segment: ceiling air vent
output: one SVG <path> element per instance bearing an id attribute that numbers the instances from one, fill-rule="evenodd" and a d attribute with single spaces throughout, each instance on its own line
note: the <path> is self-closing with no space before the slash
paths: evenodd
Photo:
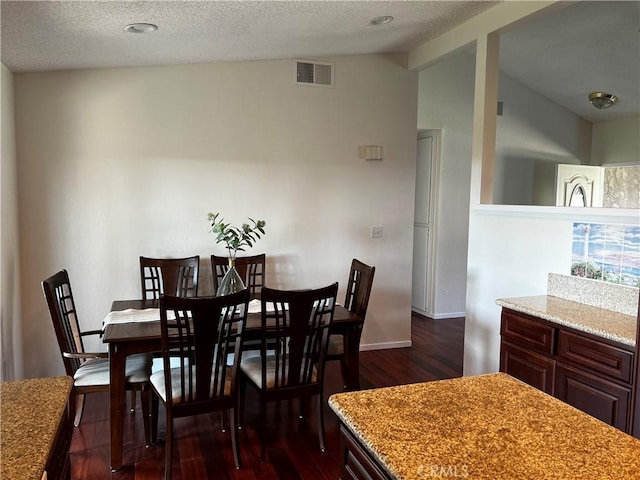
<path id="1" fill-rule="evenodd" d="M 334 65 L 333 63 L 308 60 L 294 59 L 294 83 L 298 85 L 305 85 L 329 87 L 333 87 L 334 83 Z"/>

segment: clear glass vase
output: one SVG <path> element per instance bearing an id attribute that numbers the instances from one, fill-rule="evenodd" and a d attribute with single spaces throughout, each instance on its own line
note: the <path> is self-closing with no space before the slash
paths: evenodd
<path id="1" fill-rule="evenodd" d="M 226 295 L 244 290 L 245 286 L 242 279 L 236 270 L 233 258 L 229 258 L 229 267 L 227 271 L 223 277 L 217 289 L 216 296 L 221 296 Z"/>

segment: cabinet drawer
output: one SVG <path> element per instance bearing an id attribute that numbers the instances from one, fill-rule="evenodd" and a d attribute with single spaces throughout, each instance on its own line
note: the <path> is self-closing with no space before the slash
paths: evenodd
<path id="1" fill-rule="evenodd" d="M 554 354 L 554 346 L 555 329 L 548 325 L 527 318 L 509 310 L 503 310 L 502 315 L 501 336 L 506 340 L 518 345 L 524 346 L 544 354 Z"/>
<path id="2" fill-rule="evenodd" d="M 508 374 L 548 394 L 553 395 L 554 381 L 555 360 L 551 358 L 526 350 L 503 341 L 501 345 L 500 367 L 500 371 Z"/>
<path id="3" fill-rule="evenodd" d="M 633 361 L 633 353 L 629 351 L 572 333 L 560 330 L 558 336 L 558 346 L 557 357 L 564 362 L 587 368 L 593 371 L 604 374 L 613 379 L 619 380 L 630 384 L 632 379 Z"/>

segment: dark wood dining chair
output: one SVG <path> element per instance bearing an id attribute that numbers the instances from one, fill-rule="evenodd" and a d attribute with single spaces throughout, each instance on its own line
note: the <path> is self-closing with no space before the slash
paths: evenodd
<path id="1" fill-rule="evenodd" d="M 261 445 L 260 458 L 264 461 L 266 445 L 266 407 L 268 402 L 292 399 L 300 399 L 302 412 L 303 401 L 317 395 L 318 434 L 321 451 L 325 452 L 325 444 L 323 396 L 324 367 L 330 327 L 333 320 L 338 282 L 326 287 L 312 290 L 287 291 L 263 288 L 261 299 L 261 344 L 259 356 L 248 356 L 242 359 L 240 364 L 241 378 L 240 418 L 242 422 L 244 396 L 246 385 L 250 385 L 258 392 L 260 401 L 260 431 Z"/>
<path id="2" fill-rule="evenodd" d="M 246 289 L 240 292 L 220 297 L 183 298 L 163 295 L 160 299 L 161 338 L 163 362 L 163 369 L 152 374 L 151 383 L 154 394 L 152 402 L 152 439 L 156 441 L 159 400 L 164 404 L 166 415 L 165 479 L 171 479 L 172 465 L 174 419 L 222 410 L 229 410 L 232 449 L 236 468 L 240 468 L 237 421 L 238 415 L 237 370 L 241 357 L 241 343 L 248 311 L 249 293 Z M 228 358 L 234 358 L 230 366 Z M 172 320 L 168 320 L 171 313 Z"/>
<path id="3" fill-rule="evenodd" d="M 140 257 L 140 270 L 142 293 L 143 300 L 158 300 L 162 294 L 183 297 L 193 297 L 197 296 L 198 286 L 199 264 L 199 256 L 195 256 L 182 258 L 158 258 Z"/>
<path id="4" fill-rule="evenodd" d="M 252 256 L 236 257 L 234 265 L 245 285 L 249 289 L 251 299 L 260 298 L 260 294 L 264 284 L 266 257 L 265 253 Z M 214 293 L 217 292 L 220 282 L 229 268 L 229 261 L 228 257 L 211 255 L 211 265 L 213 280 Z"/>
<path id="5" fill-rule="evenodd" d="M 159 300 L 160 296 L 164 294 L 182 297 L 196 297 L 198 293 L 199 263 L 200 259 L 198 255 L 184 258 L 153 258 L 140 256 L 140 274 L 143 300 Z M 157 351 L 153 356 L 152 373 L 160 369 L 160 356 Z M 132 409 L 136 398 L 132 393 L 131 399 Z"/>
<path id="6" fill-rule="evenodd" d="M 81 421 L 86 394 L 109 391 L 110 375 L 108 354 L 104 352 L 96 353 L 86 352 L 84 348 L 83 337 L 90 335 L 100 335 L 101 330 L 81 332 L 69 277 L 66 270 L 62 270 L 41 283 L 55 331 L 66 373 L 74 380 L 73 393 L 70 400 L 70 411 L 75 411 L 74 425 L 78 426 Z M 143 421 L 146 444 L 150 444 L 149 418 L 151 359 L 150 354 L 138 354 L 127 357 L 125 375 L 125 388 L 134 391 L 141 391 Z"/>
<path id="7" fill-rule="evenodd" d="M 344 304 L 346 309 L 362 318 L 362 322 L 359 325 L 357 340 L 358 349 L 366 315 L 375 272 L 375 267 L 369 266 L 354 258 L 351 264 Z M 345 341 L 344 334 L 336 334 L 330 335 L 327 357 L 327 361 L 339 360 L 340 362 L 343 384 L 346 384 L 347 374 L 347 369 L 344 345 Z"/>

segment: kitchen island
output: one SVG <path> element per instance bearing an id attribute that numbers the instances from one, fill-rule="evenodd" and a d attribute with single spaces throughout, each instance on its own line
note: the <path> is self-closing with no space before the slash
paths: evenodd
<path id="1" fill-rule="evenodd" d="M 466 478 L 473 479 L 618 479 L 637 478 L 640 467 L 640 441 L 504 373 L 470 377 L 337 394 L 330 396 L 329 403 L 341 422 L 341 475 L 343 479 L 375 478 L 380 479 Z"/>
<path id="2" fill-rule="evenodd" d="M 66 479 L 70 477 L 68 452 L 72 434 L 72 424 L 68 409 L 68 402 L 73 382 L 70 377 L 51 377 L 0 383 L 0 435 L 1 439 L 0 452 L 0 479 L 5 480 L 39 480 L 44 477 L 49 480 Z"/>

